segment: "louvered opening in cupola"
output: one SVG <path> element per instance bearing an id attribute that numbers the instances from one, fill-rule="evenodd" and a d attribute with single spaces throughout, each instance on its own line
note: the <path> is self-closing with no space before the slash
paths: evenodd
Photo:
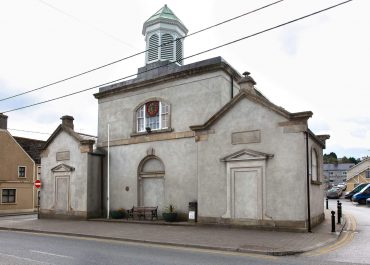
<path id="1" fill-rule="evenodd" d="M 161 40 L 161 60 L 170 60 L 172 61 L 174 57 L 173 55 L 174 51 L 174 45 L 173 38 L 170 34 L 166 33 L 162 35 Z"/>
<path id="2" fill-rule="evenodd" d="M 158 54 L 159 38 L 157 34 L 153 34 L 149 39 L 148 56 L 148 62 L 158 60 Z"/>
<path id="3" fill-rule="evenodd" d="M 177 38 L 176 41 L 176 58 L 177 64 L 178 62 L 181 66 L 183 63 L 183 50 L 182 43 L 181 39 Z"/>

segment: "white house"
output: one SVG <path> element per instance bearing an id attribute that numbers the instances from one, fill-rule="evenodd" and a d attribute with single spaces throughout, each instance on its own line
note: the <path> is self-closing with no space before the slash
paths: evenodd
<path id="1" fill-rule="evenodd" d="M 101 216 L 102 204 L 103 202 L 101 190 L 102 184 L 102 169 L 104 153 L 98 151 L 93 149 L 96 137 L 84 134 L 78 133 L 74 131 L 73 117 L 69 116 L 62 116 L 62 123 L 56 129 L 46 142 L 41 153 L 41 179 L 42 187 L 40 191 L 40 207 L 41 217 L 56 218 L 70 218 L 83 219 Z"/>
<path id="2" fill-rule="evenodd" d="M 183 65 L 184 37 L 187 33 L 187 29 L 168 7 L 164 6 L 144 23 L 143 31 L 148 49 L 145 66 L 138 69 L 137 78 L 101 88 L 95 96 L 99 102 L 98 146 L 106 150 L 110 145 L 110 209 L 127 208 L 134 206 L 158 206 L 160 212 L 170 204 L 174 205 L 182 218 L 186 218 L 188 202 L 198 202 L 198 222 L 219 223 L 307 230 L 324 219 L 323 201 L 324 197 L 322 163 L 322 153 L 327 135 L 317 136 L 308 129 L 307 120 L 314 114 L 310 111 L 291 113 L 269 101 L 255 86 L 256 82 L 246 71 L 243 77 L 228 63 L 220 57 Z M 104 170 L 103 198 L 107 196 L 107 170 Z M 108 123 L 110 127 L 109 144 L 107 132 Z"/>

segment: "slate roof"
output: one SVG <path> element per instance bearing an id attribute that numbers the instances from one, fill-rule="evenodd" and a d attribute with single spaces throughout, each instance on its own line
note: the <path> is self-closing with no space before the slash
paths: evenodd
<path id="1" fill-rule="evenodd" d="M 323 166 L 323 170 L 326 171 L 347 171 L 355 165 L 354 163 L 340 163 L 336 164 L 324 164 Z"/>
<path id="2" fill-rule="evenodd" d="M 54 139 L 61 131 L 64 131 L 70 135 L 79 142 L 81 142 L 82 143 L 87 141 L 88 142 L 92 143 L 92 144 L 96 142 L 97 137 L 95 136 L 75 132 L 74 130 L 64 125 L 60 124 L 57 128 L 49 138 L 46 142 L 45 141 L 42 147 L 42 150 L 46 149 L 49 145 Z"/>
<path id="3" fill-rule="evenodd" d="M 95 98 L 103 98 L 107 96 L 124 91 L 127 91 L 150 85 L 154 85 L 162 82 L 166 82 L 183 78 L 188 78 L 195 75 L 212 72 L 219 70 L 222 70 L 232 76 L 237 83 L 242 77 L 226 60 L 221 57 L 212 58 L 181 66 L 179 66 L 173 63 L 169 63 L 166 61 L 157 63 L 159 65 L 164 64 L 160 67 L 158 67 L 146 72 L 141 78 L 139 73 L 138 78 L 123 81 L 99 88 L 99 92 L 94 94 Z M 150 67 L 156 63 L 155 62 L 142 68 Z"/>
<path id="4" fill-rule="evenodd" d="M 41 150 L 43 146 L 45 143 L 45 141 L 32 139 L 14 136 L 13 137 L 24 150 L 35 162 L 36 164 L 40 164 L 41 162 L 40 156 Z"/>

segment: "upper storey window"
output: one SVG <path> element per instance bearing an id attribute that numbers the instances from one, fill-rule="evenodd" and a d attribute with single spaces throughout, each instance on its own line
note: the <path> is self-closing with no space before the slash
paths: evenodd
<path id="1" fill-rule="evenodd" d="M 169 124 L 170 105 L 162 101 L 152 100 L 154 101 L 149 101 L 139 107 L 136 112 L 136 125 L 137 132 L 144 132 L 149 130 L 152 131 L 164 129 L 168 129 L 170 125 Z"/>

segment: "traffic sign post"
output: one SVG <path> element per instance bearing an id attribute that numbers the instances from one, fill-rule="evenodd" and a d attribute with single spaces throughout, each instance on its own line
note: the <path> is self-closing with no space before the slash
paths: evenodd
<path id="1" fill-rule="evenodd" d="M 35 187 L 39 189 L 41 186 L 41 181 L 40 180 L 36 180 L 34 186 L 35 184 Z"/>
<path id="2" fill-rule="evenodd" d="M 38 191 L 38 206 L 37 204 L 38 211 L 37 218 L 40 219 L 40 191 Z M 41 181 L 40 180 L 36 180 L 34 185 L 36 185 L 34 186 L 38 189 L 40 189 L 41 185 Z"/>

